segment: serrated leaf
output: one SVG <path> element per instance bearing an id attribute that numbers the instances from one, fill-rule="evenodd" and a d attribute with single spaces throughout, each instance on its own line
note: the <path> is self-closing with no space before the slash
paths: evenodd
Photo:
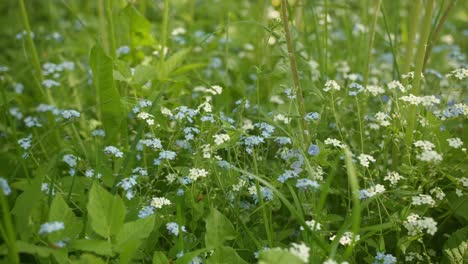
<path id="1" fill-rule="evenodd" d="M 50 241 L 54 242 L 65 239 L 72 239 L 76 237 L 80 232 L 82 228 L 82 221 L 79 220 L 68 206 L 67 204 L 60 194 L 56 194 L 55 198 L 53 199 L 49 213 L 49 221 L 59 221 L 64 223 L 65 229 L 57 231 L 52 233 L 48 236 Z"/>
<path id="2" fill-rule="evenodd" d="M 123 113 L 120 101 L 120 95 L 115 85 L 113 75 L 113 62 L 111 58 L 107 56 L 100 45 L 96 44 L 91 50 L 90 57 L 90 64 L 93 75 L 93 82 L 96 88 L 98 98 L 98 107 L 101 114 L 101 118 L 106 134 L 106 139 L 111 142 L 118 137 L 120 125 L 123 117 Z"/>
<path id="3" fill-rule="evenodd" d="M 117 195 L 112 195 L 103 188 L 96 184 L 93 184 L 89 194 L 89 199 L 87 207 L 88 211 L 88 215 L 92 229 L 98 234 L 105 238 L 109 238 L 111 235 L 115 235 L 122 229 L 126 211 L 125 206 L 121 198 Z"/>
<path id="4" fill-rule="evenodd" d="M 258 264 L 274 264 L 279 263 L 298 264 L 302 264 L 304 263 L 301 259 L 289 252 L 285 250 L 281 249 L 272 249 L 270 250 L 264 251 L 260 253 L 259 260 Z"/>
<path id="5" fill-rule="evenodd" d="M 113 256 L 114 254 L 112 250 L 112 246 L 110 242 L 106 240 L 81 239 L 80 240 L 76 240 L 71 242 L 69 245 L 70 248 L 77 250 L 96 253 L 96 254 L 106 256 Z"/>
<path id="6" fill-rule="evenodd" d="M 247 262 L 242 259 L 232 247 L 231 247 L 221 246 L 223 247 L 216 248 L 211 256 L 207 261 L 207 264 L 247 264 Z"/>
<path id="7" fill-rule="evenodd" d="M 444 253 L 446 257 L 450 260 L 450 263 L 454 263 L 459 264 L 468 263 L 468 227 L 460 229 L 450 235 L 450 238 L 445 242 L 444 247 Z"/>
<path id="8" fill-rule="evenodd" d="M 227 240 L 231 240 L 236 238 L 236 232 L 232 224 L 227 217 L 214 208 L 211 208 L 210 213 L 205 220 L 206 226 L 205 243 L 206 247 L 213 247 L 213 248 L 221 246 Z"/>

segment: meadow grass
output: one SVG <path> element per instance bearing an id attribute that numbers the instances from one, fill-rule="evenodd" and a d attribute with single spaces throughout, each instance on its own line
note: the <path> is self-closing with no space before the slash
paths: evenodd
<path id="1" fill-rule="evenodd" d="M 466 118 L 468 7 L 466 1 L 444 0 L 389 0 L 319 1 L 293 0 L 222 1 L 168 0 L 148 1 L 101 0 L 95 1 L 64 0 L 42 1 L 7 0 L 0 3 L 0 49 L 0 147 L 1 263 L 302 263 L 466 263 L 468 259 L 468 176 Z"/>

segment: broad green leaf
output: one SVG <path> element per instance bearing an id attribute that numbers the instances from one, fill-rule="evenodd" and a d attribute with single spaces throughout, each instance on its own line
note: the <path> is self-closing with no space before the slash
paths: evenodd
<path id="1" fill-rule="evenodd" d="M 171 73 L 180 65 L 189 53 L 191 51 L 188 49 L 183 49 L 178 51 L 168 58 L 168 59 L 164 61 L 162 65 L 159 65 L 159 74 L 158 78 L 161 80 L 165 80 L 169 78 Z"/>
<path id="2" fill-rule="evenodd" d="M 214 208 L 211 208 L 210 213 L 205 220 L 206 224 L 206 228 L 205 241 L 206 247 L 213 247 L 213 248 L 221 246 L 227 240 L 231 240 L 236 238 L 236 232 L 232 224 L 227 217 Z"/>
<path id="3" fill-rule="evenodd" d="M 125 206 L 121 198 L 117 195 L 112 195 L 103 188 L 96 184 L 93 184 L 89 194 L 89 199 L 87 207 L 90 223 L 93 231 L 105 238 L 109 238 L 111 235 L 115 235 L 122 229 L 126 211 Z"/>
<path id="4" fill-rule="evenodd" d="M 82 239 L 70 242 L 69 247 L 75 250 L 77 250 L 96 253 L 96 254 L 106 256 L 113 256 L 114 254 L 112 250 L 112 245 L 109 241 L 105 240 Z"/>
<path id="5" fill-rule="evenodd" d="M 141 240 L 135 239 L 130 239 L 120 246 L 120 256 L 119 263 L 123 263 L 124 264 L 129 263 L 132 258 L 137 250 L 141 244 L 142 243 Z"/>
<path id="6" fill-rule="evenodd" d="M 468 198 L 465 196 L 459 197 L 453 192 L 447 195 L 449 202 L 448 204 L 454 213 L 456 215 L 463 218 L 466 221 L 468 221 Z"/>
<path id="7" fill-rule="evenodd" d="M 210 258 L 207 260 L 207 264 L 247 264 L 247 262 L 242 259 L 233 248 L 229 247 L 221 246 L 223 247 L 216 248 Z"/>
<path id="8" fill-rule="evenodd" d="M 152 263 L 153 264 L 169 264 L 169 261 L 166 256 L 163 252 L 158 251 L 153 254 Z"/>
<path id="9" fill-rule="evenodd" d="M 106 262 L 100 258 L 95 256 L 91 254 L 82 254 L 78 260 L 75 260 L 70 263 L 75 264 L 105 264 Z"/>
<path id="10" fill-rule="evenodd" d="M 128 5 L 128 6 L 124 8 L 123 13 L 121 24 L 128 29 L 128 33 L 130 37 L 130 40 L 132 47 L 142 46 L 143 45 L 150 46 L 154 46 L 155 42 L 154 38 L 151 34 L 151 25 L 149 21 L 132 5 Z"/>
<path id="11" fill-rule="evenodd" d="M 113 75 L 113 62 L 111 58 L 107 56 L 101 46 L 97 44 L 91 49 L 90 60 L 90 64 L 93 74 L 93 81 L 96 88 L 98 99 L 98 107 L 106 134 L 106 138 L 111 142 L 118 137 L 119 133 L 120 124 L 123 118 L 123 112 L 121 107 L 119 91 L 115 86 Z"/>
<path id="12" fill-rule="evenodd" d="M 124 224 L 123 227 L 117 235 L 115 245 L 118 252 L 120 252 L 122 246 L 123 246 L 129 241 L 138 240 L 142 240 L 148 237 L 151 233 L 153 229 L 155 221 L 155 216 L 148 216 L 148 217 L 127 223 Z"/>
<path id="13" fill-rule="evenodd" d="M 157 70 L 155 67 L 148 65 L 139 65 L 135 68 L 135 72 L 133 76 L 132 84 L 138 85 L 142 85 L 149 81 L 154 80 L 157 76 Z"/>
<path id="14" fill-rule="evenodd" d="M 60 194 L 57 194 L 52 202 L 51 207 L 49 213 L 49 221 L 59 221 L 64 223 L 65 229 L 57 231 L 52 233 L 48 236 L 51 242 L 55 242 L 66 238 L 71 239 L 75 238 L 80 232 L 82 228 L 82 222 L 75 216 L 73 212 L 68 206 Z"/>
<path id="15" fill-rule="evenodd" d="M 52 255 L 58 262 L 59 263 L 67 263 L 68 258 L 68 254 L 66 249 L 64 248 L 55 249 L 42 246 L 39 246 L 22 241 L 16 241 L 16 245 L 18 250 L 19 251 L 17 252 L 30 254 L 42 257 L 48 257 Z"/>
<path id="16" fill-rule="evenodd" d="M 204 248 L 202 249 L 201 249 L 186 253 L 181 257 L 176 260 L 175 264 L 186 264 L 190 263 L 192 259 L 200 255 L 205 252 L 209 251 L 213 248 Z"/>
<path id="17" fill-rule="evenodd" d="M 20 194 L 17 199 L 12 212 L 15 216 L 16 226 L 22 228 L 18 228 L 17 231 L 23 240 L 27 240 L 32 234 L 37 232 L 39 230 L 31 230 L 32 227 L 31 222 L 35 222 L 31 218 L 32 213 L 36 210 L 33 210 L 39 205 L 41 201 L 45 194 L 41 191 L 41 177 L 37 177 L 28 185 L 27 185 L 23 193 Z M 39 224 L 39 218 L 35 221 Z"/>
<path id="18" fill-rule="evenodd" d="M 298 264 L 302 264 L 304 263 L 301 259 L 289 252 L 285 250 L 281 249 L 272 249 L 270 250 L 264 251 L 260 253 L 259 260 L 258 264 L 274 264 L 279 263 Z"/>

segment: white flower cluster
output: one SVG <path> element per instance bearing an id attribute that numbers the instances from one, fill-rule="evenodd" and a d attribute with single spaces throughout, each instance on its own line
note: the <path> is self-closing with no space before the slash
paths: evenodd
<path id="1" fill-rule="evenodd" d="M 375 158 L 370 155 L 364 154 L 360 154 L 358 157 L 359 160 L 361 165 L 367 168 L 368 167 L 369 167 L 370 162 L 374 163 L 376 161 Z"/>
<path id="2" fill-rule="evenodd" d="M 385 176 L 384 180 L 389 181 L 392 186 L 397 184 L 398 182 L 399 181 L 404 178 L 397 172 L 392 171 L 388 171 L 386 176 Z"/>
<path id="3" fill-rule="evenodd" d="M 433 105 L 434 104 L 438 104 L 442 101 L 440 99 L 432 95 L 428 96 L 416 96 L 412 94 L 407 95 L 409 96 L 404 96 L 400 97 L 400 101 L 401 100 L 408 103 L 412 105 L 422 105 L 428 107 Z"/>
<path id="4" fill-rule="evenodd" d="M 456 149 L 460 148 L 462 145 L 463 147 L 463 143 L 461 139 L 457 137 L 458 138 L 451 138 L 447 139 L 447 141 L 450 147 L 452 147 Z"/>
<path id="5" fill-rule="evenodd" d="M 199 178 L 203 178 L 207 176 L 208 174 L 208 173 L 205 169 L 191 168 L 189 171 L 189 173 L 188 178 L 193 181 L 195 181 Z"/>
<path id="6" fill-rule="evenodd" d="M 387 84 L 388 89 L 391 90 L 398 89 L 402 92 L 406 92 L 406 88 L 398 81 L 396 80 L 395 80 L 391 81 L 391 82 Z"/>
<path id="7" fill-rule="evenodd" d="M 442 159 L 442 155 L 433 150 L 435 146 L 434 144 L 428 141 L 420 140 L 413 143 L 414 145 L 422 150 L 422 152 L 416 156 L 416 158 L 422 161 L 429 162 L 440 162 Z"/>
<path id="8" fill-rule="evenodd" d="M 214 85 L 208 88 L 203 86 L 197 86 L 192 89 L 196 92 L 200 92 L 211 93 L 213 95 L 218 95 L 222 93 L 223 89 L 221 86 L 217 85 Z"/>
<path id="9" fill-rule="evenodd" d="M 443 200 L 444 199 L 446 195 L 440 187 L 436 187 L 432 189 L 431 188 L 430 193 L 433 195 L 439 200 Z"/>
<path id="10" fill-rule="evenodd" d="M 152 125 L 154 125 L 154 116 L 146 112 L 141 111 L 141 112 L 138 113 L 137 116 L 138 119 L 146 121 L 147 124 L 151 126 Z"/>
<path id="11" fill-rule="evenodd" d="M 339 242 L 340 244 L 344 246 L 350 245 L 353 241 L 353 237 L 355 242 L 360 240 L 360 235 L 355 235 L 351 232 L 346 232 L 340 237 Z M 336 235 L 335 235 L 328 238 L 332 241 L 335 239 Z"/>
<path id="12" fill-rule="evenodd" d="M 346 146 L 345 144 L 338 140 L 333 138 L 328 138 L 323 142 L 327 145 L 331 145 L 335 147 L 341 148 L 345 148 Z"/>
<path id="13" fill-rule="evenodd" d="M 227 134 L 217 134 L 213 136 L 215 144 L 219 146 L 220 145 L 230 140 L 230 136 Z"/>
<path id="14" fill-rule="evenodd" d="M 427 234 L 433 235 L 436 233 L 437 229 L 437 222 L 435 222 L 433 218 L 427 217 L 421 218 L 419 215 L 415 214 L 410 214 L 407 218 L 407 220 L 403 223 L 404 227 L 408 230 L 408 235 L 413 236 L 420 234 L 421 234 L 425 229 Z"/>
<path id="15" fill-rule="evenodd" d="M 310 255 L 310 248 L 302 242 L 300 244 L 294 243 L 290 244 L 293 245 L 289 248 L 289 252 L 294 255 L 301 259 L 304 263 L 308 263 Z"/>
<path id="16" fill-rule="evenodd" d="M 122 158 L 123 156 L 123 152 L 118 149 L 117 147 L 113 146 L 108 146 L 104 148 L 104 153 L 108 155 L 112 155 L 117 158 Z"/>
<path id="17" fill-rule="evenodd" d="M 370 93 L 374 96 L 376 96 L 380 94 L 384 94 L 385 92 L 385 91 L 381 86 L 375 85 L 369 85 L 365 87 L 365 90 Z"/>
<path id="18" fill-rule="evenodd" d="M 314 231 L 319 230 L 321 230 L 321 224 L 312 219 L 312 220 L 305 221 L 307 225 L 310 229 Z M 302 231 L 305 229 L 301 226 L 300 229 Z"/>
<path id="19" fill-rule="evenodd" d="M 461 69 L 456 69 L 452 71 L 448 74 L 446 74 L 446 77 L 449 77 L 454 76 L 456 79 L 461 80 L 465 79 L 468 75 L 468 69 L 464 68 L 459 68 Z"/>
<path id="20" fill-rule="evenodd" d="M 159 209 L 167 205 L 171 205 L 171 201 L 166 198 L 162 197 L 154 197 L 153 199 L 152 197 L 151 206 L 153 206 L 155 208 Z"/>
<path id="21" fill-rule="evenodd" d="M 280 114 L 275 115 L 273 119 L 276 122 L 282 122 L 287 125 L 288 124 L 291 122 L 291 118 L 287 117 L 287 116 L 280 113 Z"/>
<path id="22" fill-rule="evenodd" d="M 390 125 L 390 122 L 387 120 L 390 119 L 390 118 L 388 114 L 381 112 L 379 112 L 375 114 L 375 118 L 379 125 L 385 127 Z"/>
<path id="23" fill-rule="evenodd" d="M 385 187 L 384 186 L 380 184 L 376 184 L 375 186 L 370 187 L 367 189 L 362 190 L 358 191 L 360 192 L 361 199 L 372 197 L 378 194 L 380 194 L 386 191 Z"/>
<path id="24" fill-rule="evenodd" d="M 436 206 L 435 205 L 435 202 L 433 198 L 429 195 L 421 194 L 417 195 L 419 196 L 413 196 L 412 199 L 412 204 L 415 205 L 426 205 L 426 204 L 432 207 Z"/>
<path id="25" fill-rule="evenodd" d="M 328 92 L 331 90 L 334 90 L 339 91 L 340 89 L 340 87 L 336 81 L 332 80 L 328 80 L 325 84 L 323 91 Z"/>

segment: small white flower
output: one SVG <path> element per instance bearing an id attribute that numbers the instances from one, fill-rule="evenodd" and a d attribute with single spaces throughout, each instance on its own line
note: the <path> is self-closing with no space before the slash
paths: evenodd
<path id="1" fill-rule="evenodd" d="M 153 199 L 152 197 L 151 206 L 152 206 L 158 209 L 159 209 L 166 205 L 171 205 L 171 201 L 166 198 L 162 197 L 154 197 Z"/>
<path id="2" fill-rule="evenodd" d="M 309 227 L 310 229 L 314 231 L 317 230 L 321 230 L 321 224 L 312 219 L 313 220 L 310 220 L 306 221 L 306 223 Z M 301 226 L 300 229 L 302 231 L 305 229 Z"/>
<path id="3" fill-rule="evenodd" d="M 121 151 L 117 148 L 113 146 L 108 146 L 104 148 L 104 153 L 108 155 L 112 155 L 117 158 L 122 158 L 123 156 L 123 152 Z"/>
<path id="4" fill-rule="evenodd" d="M 447 139 L 449 146 L 450 146 L 456 149 L 457 149 L 464 145 L 463 144 L 462 140 L 459 138 L 449 138 L 451 139 Z"/>
<path id="5" fill-rule="evenodd" d="M 323 142 L 327 145 L 332 145 L 332 146 L 340 148 L 345 148 L 343 147 L 347 146 L 340 141 L 336 139 L 332 138 L 328 138 Z"/>
<path id="6" fill-rule="evenodd" d="M 213 136 L 214 140 L 216 145 L 220 145 L 230 140 L 230 138 L 228 134 L 217 134 Z"/>
<path id="7" fill-rule="evenodd" d="M 435 205 L 435 202 L 431 196 L 430 195 L 420 194 L 417 196 L 413 196 L 412 199 L 412 204 L 415 205 L 424 205 L 426 204 L 431 206 L 432 207 L 436 206 Z"/>
<path id="8" fill-rule="evenodd" d="M 310 248 L 307 246 L 302 242 L 300 244 L 294 243 L 290 244 L 293 246 L 291 248 L 290 246 L 289 252 L 298 257 L 305 263 L 308 263 L 310 254 Z"/>
<path id="9" fill-rule="evenodd" d="M 325 84 L 323 91 L 328 92 L 331 90 L 334 90 L 339 91 L 340 89 L 340 87 L 336 81 L 332 80 L 328 80 Z"/>
<path id="10" fill-rule="evenodd" d="M 203 178 L 207 176 L 208 174 L 208 173 L 205 169 L 191 168 L 189 171 L 189 173 L 188 178 L 193 181 L 195 181 L 199 178 Z"/>
<path id="11" fill-rule="evenodd" d="M 432 150 L 425 150 L 420 154 L 416 156 L 416 158 L 422 161 L 428 162 L 432 162 L 436 163 L 442 161 L 442 155 Z"/>
<path id="12" fill-rule="evenodd" d="M 340 238 L 339 243 L 344 246 L 350 245 L 353 241 L 353 237 L 355 242 L 360 240 L 360 235 L 356 235 L 356 236 L 351 232 L 345 232 Z M 330 237 L 331 242 L 332 241 L 335 239 L 336 235 Z"/>
<path id="13" fill-rule="evenodd" d="M 374 163 L 376 161 L 375 158 L 370 155 L 364 154 L 360 154 L 358 157 L 359 160 L 361 165 L 365 167 L 369 167 L 370 162 Z"/>
<path id="14" fill-rule="evenodd" d="M 420 149 L 428 151 L 429 150 L 433 150 L 435 147 L 436 146 L 432 143 L 428 141 L 422 140 L 418 140 L 420 141 L 413 142 L 414 146 L 421 148 Z"/>
<path id="15" fill-rule="evenodd" d="M 389 181 L 391 185 L 396 185 L 398 182 L 399 181 L 404 178 L 398 172 L 390 171 L 389 171 L 385 177 L 384 180 Z"/>

